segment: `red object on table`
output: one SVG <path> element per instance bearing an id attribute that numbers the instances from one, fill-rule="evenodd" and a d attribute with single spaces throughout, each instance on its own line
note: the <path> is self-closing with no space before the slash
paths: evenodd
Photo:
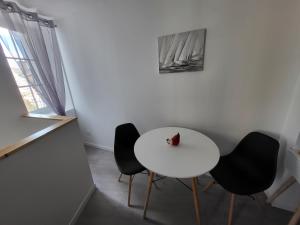
<path id="1" fill-rule="evenodd" d="M 167 142 L 167 143 L 171 145 L 176 146 L 180 143 L 180 134 L 178 133 L 175 135 L 170 139 L 168 137 Z"/>

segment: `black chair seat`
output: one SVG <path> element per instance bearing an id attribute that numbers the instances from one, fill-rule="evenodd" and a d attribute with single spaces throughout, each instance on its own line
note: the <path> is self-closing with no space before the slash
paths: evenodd
<path id="1" fill-rule="evenodd" d="M 138 162 L 138 161 L 135 156 L 134 151 L 134 146 L 136 141 L 140 136 L 139 132 L 138 131 L 135 126 L 131 123 L 128 123 L 120 125 L 116 128 L 115 134 L 114 153 L 114 154 L 117 165 L 119 169 L 122 174 L 131 175 L 133 175 L 141 172 L 146 169 Z"/>
<path id="2" fill-rule="evenodd" d="M 127 123 L 125 124 L 119 125 L 116 129 L 115 136 L 115 140 L 114 153 L 117 165 L 119 169 L 122 174 L 131 175 L 133 175 L 141 172 L 146 169 L 139 162 L 136 158 L 134 152 L 134 145 L 136 141 L 140 136 L 139 132 L 138 131 L 135 126 L 131 123 Z"/>
<path id="3" fill-rule="evenodd" d="M 139 162 L 136 158 L 132 149 L 134 148 L 132 147 L 133 148 L 122 147 L 123 151 L 117 155 L 116 156 L 117 161 L 118 161 L 117 165 L 121 173 L 127 175 L 131 175 L 139 173 L 145 170 L 145 167 L 141 164 Z"/>
<path id="4" fill-rule="evenodd" d="M 278 141 L 264 134 L 257 132 L 252 132 L 243 138 L 233 151 L 233 152 L 226 156 L 221 157 L 217 165 L 210 173 L 221 186 L 228 191 L 235 194 L 246 195 L 250 195 L 264 191 L 271 186 L 275 178 L 277 165 L 277 158 L 279 146 Z"/>
<path id="5" fill-rule="evenodd" d="M 270 187 L 275 179 L 277 166 L 277 159 L 279 147 L 279 142 L 271 137 L 259 132 L 251 132 L 243 138 L 235 148 L 229 155 L 221 157 L 216 167 L 210 172 L 217 183 L 230 193 L 230 202 L 228 214 L 228 225 L 232 225 L 232 219 L 235 195 L 235 194 L 242 195 L 252 195 L 263 191 Z"/>
<path id="6" fill-rule="evenodd" d="M 144 168 L 135 158 L 127 158 L 129 159 L 119 160 L 118 165 L 118 167 L 121 173 L 127 175 L 131 175 L 139 173 L 145 170 L 145 166 Z"/>
<path id="7" fill-rule="evenodd" d="M 117 126 L 115 131 L 114 154 L 117 165 L 121 173 L 119 180 L 120 181 L 122 174 L 129 175 L 129 181 L 128 202 L 128 206 L 130 206 L 131 186 L 134 175 L 141 172 L 145 170 L 145 169 L 138 161 L 135 156 L 134 151 L 134 147 L 136 140 L 141 136 L 135 126 L 131 123 L 128 123 Z"/>
<path id="8" fill-rule="evenodd" d="M 243 195 L 250 195 L 264 191 L 267 188 L 268 184 L 266 185 L 264 180 L 264 176 L 261 172 L 261 168 L 251 166 L 252 162 L 241 158 L 241 159 L 228 157 L 224 156 L 226 157 L 221 157 L 219 162 L 217 166 L 210 172 L 216 181 L 226 190 L 232 193 Z"/>

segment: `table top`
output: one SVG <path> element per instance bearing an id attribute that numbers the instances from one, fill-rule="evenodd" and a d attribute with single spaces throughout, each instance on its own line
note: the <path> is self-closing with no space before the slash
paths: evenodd
<path id="1" fill-rule="evenodd" d="M 190 129 L 175 127 L 165 127 L 149 131 L 142 135 L 135 143 L 134 150 L 136 157 L 141 164 L 151 171 L 164 176 L 179 178 L 189 178 L 199 176 L 213 169 L 219 160 L 220 154 L 217 145 L 209 138 L 199 132 Z M 180 132 L 180 143 L 178 146 L 174 146 L 167 144 L 166 139 L 171 137 Z"/>

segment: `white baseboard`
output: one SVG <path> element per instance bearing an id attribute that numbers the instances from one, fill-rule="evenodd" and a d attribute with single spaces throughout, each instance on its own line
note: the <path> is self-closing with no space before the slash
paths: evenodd
<path id="1" fill-rule="evenodd" d="M 113 152 L 113 147 L 103 146 L 96 144 L 88 142 L 85 142 L 84 145 L 86 145 L 86 146 L 95 148 L 104 150 Z"/>
<path id="2" fill-rule="evenodd" d="M 92 186 L 91 186 L 89 190 L 80 204 L 75 213 L 71 219 L 71 222 L 70 220 L 69 225 L 75 225 L 80 215 L 84 209 L 89 200 L 94 192 L 95 192 L 96 188 L 96 186 L 94 185 Z"/>

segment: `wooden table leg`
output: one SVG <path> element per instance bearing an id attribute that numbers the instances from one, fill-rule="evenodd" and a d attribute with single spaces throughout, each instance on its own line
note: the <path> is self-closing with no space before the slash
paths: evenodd
<path id="1" fill-rule="evenodd" d="M 296 182 L 296 179 L 293 177 L 289 177 L 287 181 L 286 181 L 281 185 L 279 189 L 272 194 L 267 201 L 268 203 L 272 203 L 276 198 L 286 190 Z"/>
<path id="2" fill-rule="evenodd" d="M 152 181 L 155 174 L 154 172 L 150 171 L 150 175 L 148 177 L 148 182 L 147 191 L 146 200 L 144 205 L 144 209 L 143 218 L 146 218 L 146 213 L 149 201 L 151 191 L 152 187 Z"/>
<path id="3" fill-rule="evenodd" d="M 197 186 L 197 178 L 195 177 L 193 178 L 192 179 L 192 187 L 194 203 L 195 208 L 196 220 L 197 224 L 200 225 L 200 209 L 199 196 Z"/>
<path id="4" fill-rule="evenodd" d="M 300 205 L 299 208 L 298 208 L 289 222 L 289 224 L 287 225 L 297 225 L 300 219 Z"/>

